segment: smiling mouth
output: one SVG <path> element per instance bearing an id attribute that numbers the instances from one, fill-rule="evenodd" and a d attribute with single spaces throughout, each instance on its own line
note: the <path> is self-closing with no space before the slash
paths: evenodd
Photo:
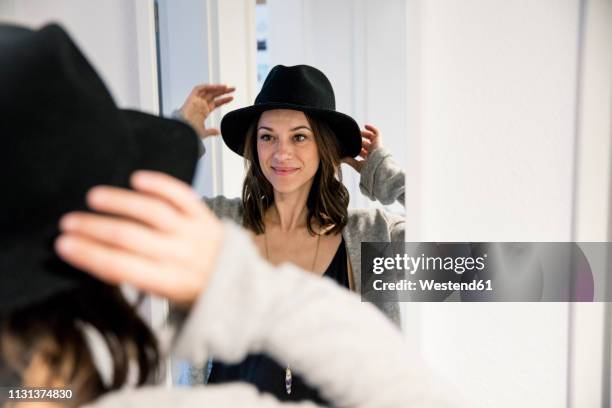
<path id="1" fill-rule="evenodd" d="M 271 167 L 275 174 L 280 176 L 285 175 L 290 175 L 295 173 L 300 170 L 298 169 L 300 168 L 290 167 Z"/>

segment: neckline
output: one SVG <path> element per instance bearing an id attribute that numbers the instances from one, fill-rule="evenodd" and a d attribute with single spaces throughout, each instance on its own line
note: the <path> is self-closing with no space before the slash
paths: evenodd
<path id="1" fill-rule="evenodd" d="M 337 260 L 341 253 L 343 248 L 344 248 L 344 253 L 345 251 L 344 258 L 346 255 L 346 250 L 344 237 L 341 234 L 341 241 L 334 255 L 329 263 L 325 269 L 324 273 L 320 276 L 329 276 L 330 269 L 337 261 Z"/>

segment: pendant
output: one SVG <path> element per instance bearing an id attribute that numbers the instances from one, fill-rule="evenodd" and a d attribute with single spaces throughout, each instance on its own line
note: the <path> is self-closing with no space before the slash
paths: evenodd
<path id="1" fill-rule="evenodd" d="M 292 382 L 292 374 L 289 366 L 287 366 L 285 372 L 285 385 L 287 394 L 291 394 Z"/>

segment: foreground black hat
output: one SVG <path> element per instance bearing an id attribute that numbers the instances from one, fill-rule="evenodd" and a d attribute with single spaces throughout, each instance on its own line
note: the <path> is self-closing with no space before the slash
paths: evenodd
<path id="1" fill-rule="evenodd" d="M 254 105 L 229 112 L 223 118 L 221 122 L 221 134 L 226 145 L 233 151 L 242 156 L 247 130 L 254 120 L 264 111 L 275 109 L 289 109 L 301 111 L 307 114 L 325 121 L 330 127 L 338 140 L 341 157 L 354 157 L 358 155 L 361 149 L 361 133 L 358 125 L 351 117 L 335 110 L 335 99 L 332 85 L 325 75 L 316 68 L 306 65 L 300 65 L 289 67 L 277 65 L 268 74 L 260 92 L 256 98 Z"/>
<path id="2" fill-rule="evenodd" d="M 118 109 L 99 76 L 63 29 L 56 25 L 49 25 L 37 31 L 0 24 L 0 135 L 1 139 L 0 162 L 2 200 L 0 204 L 0 313 L 31 304 L 83 284 L 96 282 L 85 273 L 72 269 L 54 254 L 53 243 L 59 233 L 58 222 L 61 215 L 74 210 L 85 210 L 85 193 L 92 187 L 99 184 L 127 187 L 130 174 L 137 169 L 161 170 L 190 184 L 195 170 L 199 141 L 191 128 L 181 123 L 138 112 Z"/>

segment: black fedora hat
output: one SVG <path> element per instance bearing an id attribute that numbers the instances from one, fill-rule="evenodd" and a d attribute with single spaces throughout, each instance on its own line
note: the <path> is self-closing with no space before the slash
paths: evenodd
<path id="1" fill-rule="evenodd" d="M 317 69 L 307 65 L 288 66 L 277 65 L 268 74 L 260 92 L 256 97 L 254 105 L 232 111 L 226 114 L 221 121 L 221 132 L 224 142 L 231 150 L 242 156 L 247 130 L 254 120 L 264 111 L 275 109 L 289 109 L 301 111 L 307 114 L 325 121 L 330 127 L 338 140 L 341 157 L 354 157 L 358 155 L 361 149 L 361 134 L 358 124 L 349 116 L 335 110 L 335 97 L 331 83 L 323 73 Z"/>
<path id="2" fill-rule="evenodd" d="M 128 187 L 130 174 L 139 168 L 162 171 L 187 182 L 192 180 L 197 160 L 198 140 L 193 130 L 185 124 L 134 111 L 118 109 L 99 76 L 64 30 L 56 25 L 49 25 L 37 31 L 9 25 L 0 24 L 0 130 L 3 147 L 0 151 L 0 170 L 2 174 L 2 199 L 0 206 L 0 313 L 27 306 L 68 290 L 78 289 L 80 285 L 98 283 L 84 273 L 73 269 L 59 259 L 53 249 L 54 240 L 59 235 L 58 220 L 64 213 L 75 210 L 86 210 L 85 195 L 92 186 L 101 184 Z"/>

